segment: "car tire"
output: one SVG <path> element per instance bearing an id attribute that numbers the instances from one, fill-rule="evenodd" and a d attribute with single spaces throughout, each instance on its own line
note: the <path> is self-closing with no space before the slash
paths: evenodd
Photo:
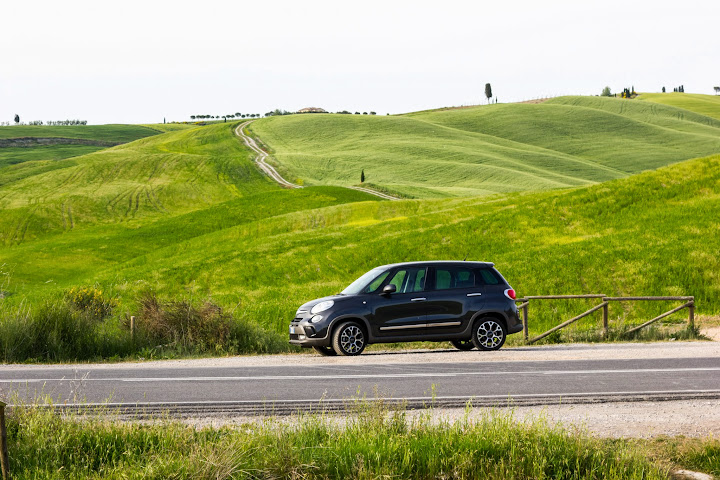
<path id="1" fill-rule="evenodd" d="M 315 346 L 313 347 L 312 347 L 315 351 L 321 355 L 326 356 L 336 356 L 337 352 L 331 347 L 321 346 Z"/>
<path id="2" fill-rule="evenodd" d="M 503 322 L 493 317 L 484 317 L 475 321 L 473 328 L 472 342 L 478 350 L 487 351 L 497 350 L 501 348 L 505 342 L 507 335 L 506 329 Z"/>
<path id="3" fill-rule="evenodd" d="M 450 342 L 456 349 L 463 351 L 467 351 L 472 350 L 475 346 L 470 338 L 466 340 L 454 340 Z"/>
<path id="4" fill-rule="evenodd" d="M 332 340 L 333 349 L 337 354 L 345 356 L 353 356 L 361 354 L 367 343 L 366 335 L 362 327 L 356 322 L 349 321 L 341 324 L 334 330 Z"/>

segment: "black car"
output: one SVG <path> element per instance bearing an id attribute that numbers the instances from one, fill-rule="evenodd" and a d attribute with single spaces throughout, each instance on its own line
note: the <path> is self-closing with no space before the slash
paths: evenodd
<path id="1" fill-rule="evenodd" d="M 304 347 L 311 347 L 323 355 L 359 355 L 368 344 L 415 341 L 449 341 L 459 350 L 498 350 L 504 343 L 507 335 L 521 331 L 522 326 L 515 303 L 515 292 L 490 262 L 441 261 L 390 264 L 374 268 L 360 277 L 339 294 L 311 301 L 300 307 L 290 325 L 290 343 Z"/>

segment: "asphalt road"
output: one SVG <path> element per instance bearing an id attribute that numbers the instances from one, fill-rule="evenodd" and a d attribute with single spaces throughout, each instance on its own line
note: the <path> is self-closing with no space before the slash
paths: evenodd
<path id="1" fill-rule="evenodd" d="M 350 363 L 338 363 L 331 359 L 304 355 L 284 356 L 285 364 L 259 365 L 243 365 L 241 360 L 233 365 L 184 366 L 149 362 L 144 364 L 91 366 L 0 366 L 0 397 L 12 401 L 15 394 L 28 403 L 49 396 L 59 405 L 96 404 L 108 403 L 128 413 L 161 410 L 173 413 L 291 413 L 299 410 L 342 409 L 358 398 L 382 398 L 391 403 L 404 403 L 412 409 L 432 404 L 448 407 L 464 406 L 470 400 L 474 406 L 556 404 L 638 400 L 668 400 L 702 398 L 720 398 L 720 357 L 628 358 L 522 361 L 486 361 L 481 352 L 458 352 L 458 362 L 434 361 L 453 357 L 451 352 L 426 352 L 415 363 L 397 362 L 402 356 L 397 354 L 374 356 L 370 362 L 363 362 L 363 356 L 350 359 Z M 505 349 L 505 356 L 512 356 L 512 349 Z"/>

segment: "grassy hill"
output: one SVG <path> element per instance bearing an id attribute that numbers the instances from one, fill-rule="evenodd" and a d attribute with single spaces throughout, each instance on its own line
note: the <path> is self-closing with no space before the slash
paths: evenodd
<path id="1" fill-rule="evenodd" d="M 142 217 L 161 217 L 195 210 L 249 194 L 254 194 L 278 188 L 258 171 L 252 163 L 250 154 L 233 135 L 229 125 L 216 125 L 162 134 L 62 162 L 34 161 L 0 169 L 0 208 L 3 212 L 0 222 L 0 242 L 7 246 L 38 237 L 70 230 L 85 225 L 136 221 Z"/>
<path id="2" fill-rule="evenodd" d="M 58 126 L 13 125 L 0 127 L 0 171 L 5 167 L 29 161 L 40 160 L 50 160 L 55 161 L 87 154 L 104 149 L 112 145 L 129 142 L 142 138 L 158 134 L 161 130 L 153 126 L 123 125 L 96 125 Z M 66 144 L 55 144 L 51 141 L 46 144 L 40 145 L 29 143 L 19 145 L 8 141 L 14 139 L 65 139 Z M 72 139 L 78 142 L 68 141 Z"/>
<path id="3" fill-rule="evenodd" d="M 251 128 L 272 150 L 281 172 L 291 179 L 299 179 L 308 184 L 354 185 L 359 183 L 360 171 L 364 169 L 368 182 L 405 195 L 421 198 L 476 195 L 573 187 L 611 180 L 683 160 L 720 152 L 720 121 L 673 107 L 612 98 L 580 97 L 563 97 L 540 104 L 509 104 L 420 112 L 402 116 L 384 117 L 322 114 L 273 117 L 254 122 Z"/>
<path id="4" fill-rule="evenodd" d="M 671 93 L 643 93 L 638 96 L 637 100 L 662 104 L 676 107 L 720 120 L 720 96 L 698 94 L 680 93 L 675 92 Z"/>

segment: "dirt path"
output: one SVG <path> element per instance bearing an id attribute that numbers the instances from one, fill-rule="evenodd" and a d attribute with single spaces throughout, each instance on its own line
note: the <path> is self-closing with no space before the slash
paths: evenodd
<path id="1" fill-rule="evenodd" d="M 235 134 L 242 139 L 246 146 L 247 146 L 257 154 L 255 161 L 260 168 L 274 180 L 281 185 L 287 188 L 302 188 L 302 186 L 292 183 L 286 180 L 269 164 L 266 161 L 269 155 L 258 146 L 254 139 L 244 133 L 243 129 L 253 121 L 248 121 L 239 125 L 235 130 Z M 396 197 L 374 190 L 362 187 L 349 186 L 348 188 L 370 194 L 388 200 L 399 200 Z"/>

